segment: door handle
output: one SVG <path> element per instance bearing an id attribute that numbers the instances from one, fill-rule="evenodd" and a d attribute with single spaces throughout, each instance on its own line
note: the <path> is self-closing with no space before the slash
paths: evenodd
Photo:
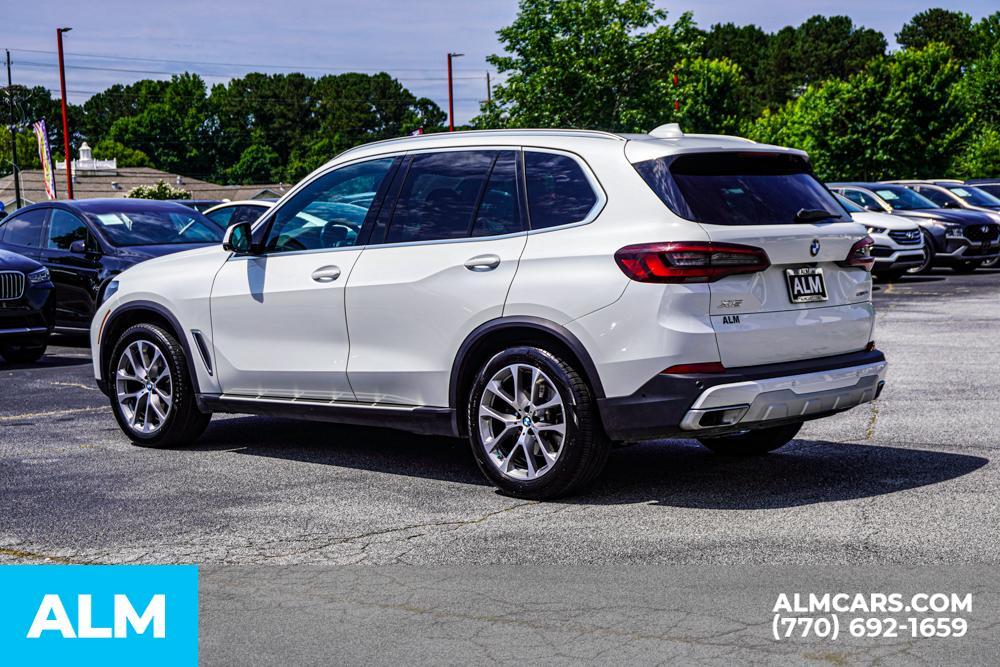
<path id="1" fill-rule="evenodd" d="M 493 254 L 486 254 L 471 258 L 465 262 L 465 267 L 471 271 L 480 272 L 490 271 L 496 269 L 499 265 L 502 259 L 498 256 Z"/>
<path id="2" fill-rule="evenodd" d="M 311 277 L 314 281 L 324 283 L 332 282 L 338 279 L 341 274 L 341 269 L 337 266 L 325 266 L 319 268 L 312 273 Z"/>

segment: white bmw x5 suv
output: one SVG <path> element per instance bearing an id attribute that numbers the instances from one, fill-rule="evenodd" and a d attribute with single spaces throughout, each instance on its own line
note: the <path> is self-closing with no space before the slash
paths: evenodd
<path id="1" fill-rule="evenodd" d="M 429 135 L 372 143 L 345 152 L 302 181 L 256 223 L 231 226 L 223 244 L 148 261 L 120 274 L 91 329 L 95 375 L 123 431 L 140 446 L 176 446 L 195 441 L 215 412 L 292 416 L 468 438 L 482 472 L 505 493 L 527 498 L 551 498 L 580 488 L 598 475 L 614 442 L 670 437 L 689 437 L 722 454 L 759 454 L 786 445 L 805 422 L 874 400 L 882 389 L 886 361 L 873 342 L 870 238 L 813 175 L 805 153 L 726 136 L 685 135 L 673 124 L 644 135 L 548 130 L 482 131 Z"/>

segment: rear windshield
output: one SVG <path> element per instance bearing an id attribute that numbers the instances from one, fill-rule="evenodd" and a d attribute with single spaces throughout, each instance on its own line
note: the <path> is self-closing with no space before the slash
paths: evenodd
<path id="1" fill-rule="evenodd" d="M 664 157 L 637 163 L 633 166 L 663 202 L 676 214 L 686 219 L 702 223 L 724 225 L 765 225 L 810 222 L 849 221 L 850 217 L 832 195 L 812 174 L 807 161 L 798 156 L 773 153 L 728 153 L 723 152 Z"/>

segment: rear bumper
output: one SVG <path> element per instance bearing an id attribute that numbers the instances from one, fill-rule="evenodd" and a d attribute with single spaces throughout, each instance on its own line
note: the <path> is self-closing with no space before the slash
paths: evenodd
<path id="1" fill-rule="evenodd" d="M 667 437 L 688 437 L 717 435 L 740 430 L 766 427 L 818 418 L 845 410 L 875 399 L 884 385 L 886 362 L 883 354 L 876 350 L 803 361 L 731 369 L 719 374 L 658 375 L 630 396 L 599 399 L 598 405 L 605 430 L 613 440 L 640 440 Z"/>

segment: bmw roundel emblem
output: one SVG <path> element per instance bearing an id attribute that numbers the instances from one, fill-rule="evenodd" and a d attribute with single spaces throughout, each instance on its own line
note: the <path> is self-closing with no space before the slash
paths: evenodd
<path id="1" fill-rule="evenodd" d="M 814 239 L 810 246 L 810 254 L 814 257 L 818 255 L 820 251 L 821 247 L 819 239 Z"/>

